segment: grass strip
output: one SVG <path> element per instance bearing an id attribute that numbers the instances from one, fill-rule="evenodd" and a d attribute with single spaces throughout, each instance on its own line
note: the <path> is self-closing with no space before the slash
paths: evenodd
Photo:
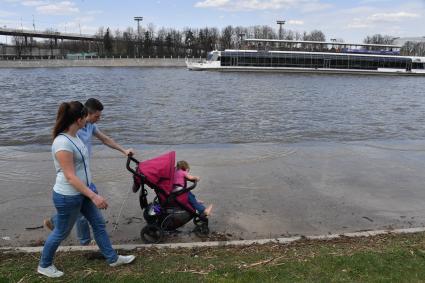
<path id="1" fill-rule="evenodd" d="M 59 269 L 65 272 L 65 276 L 55 280 L 49 279 L 37 274 L 36 269 L 40 254 L 0 252 L 0 282 L 157 282 L 326 282 L 425 282 L 425 233 L 413 234 L 389 234 L 370 237 L 352 238 L 343 237 L 331 240 L 311 240 L 303 239 L 290 244 L 274 244 L 225 247 L 182 249 L 160 249 L 152 248 L 133 251 L 138 257 L 133 264 L 116 268 L 109 267 L 99 252 L 61 252 L 56 255 L 55 264 Z"/>

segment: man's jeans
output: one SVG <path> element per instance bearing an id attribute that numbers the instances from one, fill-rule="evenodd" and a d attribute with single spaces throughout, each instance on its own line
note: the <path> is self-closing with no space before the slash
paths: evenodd
<path id="1" fill-rule="evenodd" d="M 106 231 L 106 227 L 104 219 L 99 210 L 90 199 L 82 195 L 69 196 L 59 194 L 53 191 L 53 201 L 57 211 L 57 217 L 54 229 L 49 235 L 45 243 L 42 253 L 39 265 L 44 268 L 52 265 L 55 253 L 62 240 L 64 240 L 69 234 L 80 212 L 89 222 L 93 230 L 93 234 L 97 244 L 101 252 L 109 264 L 117 261 L 118 257 L 116 251 L 112 248 L 109 237 Z"/>

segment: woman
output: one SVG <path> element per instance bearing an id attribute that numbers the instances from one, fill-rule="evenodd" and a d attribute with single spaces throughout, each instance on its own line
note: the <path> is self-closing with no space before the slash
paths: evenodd
<path id="1" fill-rule="evenodd" d="M 53 190 L 53 201 L 57 211 L 57 222 L 54 229 L 45 242 L 37 272 L 49 277 L 59 277 L 65 274 L 53 265 L 53 259 L 56 251 L 62 240 L 66 238 L 70 232 L 80 212 L 86 217 L 92 227 L 95 240 L 107 262 L 112 266 L 117 266 L 132 262 L 136 257 L 132 255 L 126 256 L 117 255 L 116 251 L 112 248 L 109 237 L 107 234 L 105 222 L 99 210 L 100 209 L 105 209 L 109 206 L 104 198 L 90 190 L 88 186 L 91 182 L 91 176 L 88 162 L 89 158 L 87 149 L 77 135 L 77 131 L 85 126 L 87 114 L 87 111 L 83 104 L 77 101 L 67 102 L 61 104 L 58 111 L 55 125 L 53 131 L 53 136 L 52 153 L 56 170 L 56 180 Z"/>

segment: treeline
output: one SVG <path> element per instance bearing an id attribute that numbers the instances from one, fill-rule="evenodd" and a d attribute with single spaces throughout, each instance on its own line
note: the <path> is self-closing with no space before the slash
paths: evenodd
<path id="1" fill-rule="evenodd" d="M 120 56 L 139 57 L 143 56 L 148 57 L 186 57 L 205 57 L 208 52 L 215 49 L 221 50 L 228 49 L 235 49 L 248 46 L 242 46 L 244 38 L 271 39 L 277 39 L 311 41 L 326 41 L 326 36 L 322 31 L 318 30 L 300 32 L 287 29 L 283 29 L 281 34 L 276 30 L 266 25 L 260 25 L 248 27 L 234 26 L 229 25 L 221 30 L 208 27 L 199 29 L 189 28 L 182 29 L 182 31 L 170 28 L 162 28 L 156 31 L 154 26 L 151 23 L 146 29 L 142 29 L 139 34 L 131 28 L 128 28 L 124 31 L 117 30 L 113 32 L 108 29 L 100 28 L 97 35 L 105 40 L 103 46 L 98 46 L 100 54 Z M 420 56 L 425 56 L 425 42 L 406 42 L 401 49 L 401 54 L 405 55 Z M 376 34 L 365 37 L 364 43 L 385 44 L 394 44 L 395 36 Z M 305 44 L 303 48 L 308 51 L 316 48 Z M 330 41 L 341 42 L 345 41 L 339 38 Z M 281 43 L 280 48 L 290 47 Z"/>
<path id="2" fill-rule="evenodd" d="M 322 41 L 326 40 L 324 33 L 318 30 L 300 33 L 285 29 L 280 36 L 278 32 L 268 26 L 236 27 L 228 26 L 220 30 L 216 28 L 207 27 L 198 29 L 192 28 L 187 28 L 180 30 L 169 28 L 162 28 L 156 31 L 153 25 L 149 25 L 146 29 L 142 29 L 139 33 L 131 28 L 127 28 L 125 31 L 100 28 L 96 35 L 103 39 L 103 44 L 95 46 L 97 52 L 108 56 L 137 57 L 205 57 L 207 53 L 215 49 L 234 49 L 241 48 L 243 43 L 242 38 L 276 39 Z"/>
<path id="3" fill-rule="evenodd" d="M 417 42 L 407 41 L 402 47 L 400 51 L 401 55 L 418 56 L 425 56 L 425 42 Z M 364 43 L 373 44 L 393 44 L 393 43 L 396 38 L 392 36 L 387 35 L 375 34 L 376 35 L 368 36 L 364 39 Z"/>
<path id="4" fill-rule="evenodd" d="M 181 30 L 170 28 L 161 28 L 157 30 L 154 25 L 150 24 L 138 31 L 130 27 L 123 31 L 118 29 L 113 31 L 108 28 L 100 28 L 96 34 L 100 42 L 69 41 L 57 42 L 51 40 L 40 42 L 24 42 L 23 38 L 15 37 L 14 42 L 18 52 L 35 46 L 48 49 L 60 49 L 62 54 L 85 52 L 96 52 L 99 56 L 132 57 L 205 57 L 208 52 L 215 49 L 219 50 L 245 48 L 270 48 L 266 45 L 254 44 L 248 46 L 243 42 L 242 38 L 273 39 L 278 39 L 312 41 L 326 41 L 326 36 L 321 30 L 315 30 L 308 32 L 301 32 L 283 29 L 281 34 L 276 30 L 266 25 L 260 25 L 248 27 L 228 26 L 220 30 L 214 27 L 196 28 L 185 28 Z M 425 42 L 407 42 L 400 51 L 402 55 L 425 56 Z M 395 38 L 388 35 L 377 34 L 365 37 L 364 43 L 385 44 L 393 44 Z M 316 45 L 302 44 L 302 50 L 317 50 L 322 47 Z M 291 44 L 280 44 L 279 49 L 291 48 Z M 344 39 L 329 39 L 335 42 L 344 42 Z"/>

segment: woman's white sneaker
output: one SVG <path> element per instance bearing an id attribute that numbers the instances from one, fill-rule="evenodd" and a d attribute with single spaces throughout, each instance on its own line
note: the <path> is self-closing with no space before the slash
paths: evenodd
<path id="1" fill-rule="evenodd" d="M 38 266 L 37 271 L 39 273 L 46 276 L 51 278 L 55 278 L 63 276 L 64 274 L 63 272 L 59 270 L 53 265 L 52 265 L 45 268 Z"/>
<path id="2" fill-rule="evenodd" d="M 115 262 L 110 264 L 111 267 L 114 267 L 122 265 L 132 263 L 130 262 L 134 261 L 135 257 L 134 255 L 130 255 L 126 256 L 119 255 L 117 261 Z"/>

